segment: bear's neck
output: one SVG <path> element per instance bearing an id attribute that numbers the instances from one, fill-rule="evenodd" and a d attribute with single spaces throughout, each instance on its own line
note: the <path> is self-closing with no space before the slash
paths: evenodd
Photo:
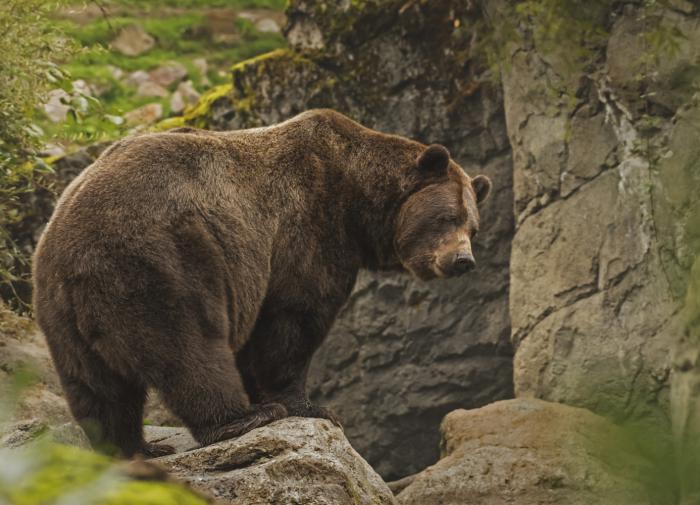
<path id="1" fill-rule="evenodd" d="M 394 240 L 397 217 L 406 192 L 405 188 L 406 178 L 405 170 L 414 162 L 421 150 L 421 145 L 402 137 L 383 134 L 360 126 L 353 122 L 349 124 L 331 124 L 332 129 L 325 144 L 327 165 L 323 168 L 326 176 L 338 178 L 341 182 L 338 193 L 339 205 L 343 215 L 348 246 L 355 248 L 360 259 L 360 266 L 373 270 L 394 270 L 402 268 L 395 250 Z"/>

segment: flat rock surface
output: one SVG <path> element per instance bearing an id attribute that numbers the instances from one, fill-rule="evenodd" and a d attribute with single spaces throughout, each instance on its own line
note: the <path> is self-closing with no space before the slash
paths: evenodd
<path id="1" fill-rule="evenodd" d="M 396 503 L 392 493 L 376 472 L 352 448 L 341 430 L 326 420 L 305 418 L 287 418 L 249 432 L 241 437 L 154 460 L 167 468 L 171 474 L 224 503 L 254 505 L 286 505 L 294 503 L 309 505 L 375 505 Z M 148 440 L 169 443 L 180 450 L 195 445 L 183 429 L 161 428 L 156 429 L 148 428 L 146 434 Z"/>

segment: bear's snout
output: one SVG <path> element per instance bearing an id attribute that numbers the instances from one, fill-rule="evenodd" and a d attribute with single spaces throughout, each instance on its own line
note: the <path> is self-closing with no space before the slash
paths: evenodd
<path id="1" fill-rule="evenodd" d="M 470 248 L 464 247 L 454 251 L 454 250 L 438 255 L 435 265 L 438 275 L 442 277 L 450 277 L 462 275 L 472 270 L 476 267 L 476 261 Z"/>

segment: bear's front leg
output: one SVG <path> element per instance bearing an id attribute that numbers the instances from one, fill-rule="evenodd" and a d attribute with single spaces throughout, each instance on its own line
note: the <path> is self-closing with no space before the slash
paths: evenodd
<path id="1" fill-rule="evenodd" d="M 267 403 L 272 402 L 284 405 L 290 416 L 313 417 L 328 419 L 337 425 L 342 426 L 339 417 L 327 408 L 313 404 L 306 395 L 306 379 L 312 356 L 323 340 L 333 320 L 332 315 L 325 316 L 319 312 L 277 309 L 262 309 L 250 339 L 240 354 L 238 361 L 252 401 Z"/>

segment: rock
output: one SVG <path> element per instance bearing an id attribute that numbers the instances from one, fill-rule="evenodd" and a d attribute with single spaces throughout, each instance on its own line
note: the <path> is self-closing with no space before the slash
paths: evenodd
<path id="1" fill-rule="evenodd" d="M 170 112 L 175 115 L 180 114 L 185 110 L 185 104 L 184 99 L 182 95 L 179 91 L 175 91 L 171 96 L 170 101 Z"/>
<path id="2" fill-rule="evenodd" d="M 427 504 L 458 505 L 469 503 L 488 505 L 498 505 L 506 503 L 588 505 L 638 505 L 655 503 L 649 490 L 660 482 L 653 480 L 655 465 L 640 453 L 629 434 L 605 419 L 586 410 L 532 399 L 518 399 L 498 402 L 475 410 L 457 410 L 447 415 L 442 424 L 443 459 L 414 477 L 413 481 L 396 497 L 400 505 L 422 505 Z"/>
<path id="3" fill-rule="evenodd" d="M 50 142 L 44 145 L 39 154 L 43 157 L 61 157 L 66 154 L 65 149 L 60 145 Z"/>
<path id="4" fill-rule="evenodd" d="M 79 94 L 92 97 L 95 93 L 91 86 L 83 79 L 79 79 L 72 82 L 72 85 L 74 94 Z"/>
<path id="5" fill-rule="evenodd" d="M 155 39 L 151 36 L 138 24 L 132 24 L 122 28 L 116 38 L 110 43 L 110 47 L 118 52 L 127 56 L 137 56 L 145 53 L 152 49 L 155 45 Z"/>
<path id="6" fill-rule="evenodd" d="M 153 124 L 163 116 L 163 109 L 161 103 L 150 103 L 124 114 L 124 117 L 128 124 L 132 125 L 143 124 Z"/>
<path id="7" fill-rule="evenodd" d="M 202 77 L 202 78 L 206 78 L 208 70 L 208 64 L 206 59 L 204 58 L 195 58 L 192 62 L 193 66 L 195 67 Z"/>
<path id="8" fill-rule="evenodd" d="M 340 429 L 325 420 L 305 418 L 287 418 L 254 430 L 238 438 L 224 441 L 201 448 L 153 460 L 168 469 L 169 473 L 224 503 L 284 505 L 301 502 L 305 505 L 356 505 L 395 504 L 394 497 L 384 482 L 352 448 Z"/>
<path id="9" fill-rule="evenodd" d="M 186 106 L 191 106 L 196 104 L 201 96 L 196 90 L 190 80 L 184 81 L 179 84 L 177 89 L 171 97 L 170 104 L 171 113 L 177 114 L 182 112 Z"/>
<path id="10" fill-rule="evenodd" d="M 255 24 L 256 29 L 261 32 L 266 33 L 278 33 L 281 31 L 279 26 L 275 20 L 268 18 L 259 19 Z"/>
<path id="11" fill-rule="evenodd" d="M 170 62 L 149 72 L 150 79 L 157 84 L 164 87 L 168 87 L 173 84 L 182 80 L 187 76 L 188 72 L 186 68 L 181 64 L 177 62 Z"/>
<path id="12" fill-rule="evenodd" d="M 82 429 L 73 422 L 68 422 L 58 425 L 48 425 L 36 419 L 30 419 L 0 426 L 0 448 L 11 449 L 15 449 L 26 446 L 29 444 L 51 442 L 64 444 L 85 449 L 90 449 L 90 443 Z"/>
<path id="13" fill-rule="evenodd" d="M 66 117 L 70 107 L 67 103 L 70 101 L 70 95 L 62 89 L 56 89 L 49 92 L 47 101 L 42 108 L 49 119 L 50 120 L 55 123 L 62 122 Z"/>
<path id="14" fill-rule="evenodd" d="M 168 90 L 164 87 L 152 81 L 145 81 L 138 86 L 137 92 L 137 96 L 142 97 L 164 97 L 169 94 Z"/>
<path id="15" fill-rule="evenodd" d="M 138 70 L 129 74 L 125 81 L 125 84 L 134 87 L 138 88 L 142 84 L 150 80 L 150 76 L 148 72 L 142 70 Z"/>
<path id="16" fill-rule="evenodd" d="M 177 453 L 182 453 L 201 448 L 200 445 L 193 439 L 188 430 L 182 427 L 156 426 L 148 425 L 144 427 L 144 436 L 147 441 L 155 443 L 161 443 L 169 445 L 175 449 Z"/>
<path id="17" fill-rule="evenodd" d="M 192 81 L 188 80 L 180 83 L 177 88 L 177 92 L 181 94 L 186 105 L 190 106 L 196 104 L 201 96 L 199 92 L 194 88 Z"/>
<path id="18" fill-rule="evenodd" d="M 121 80 L 124 76 L 124 72 L 121 68 L 111 65 L 107 65 L 107 67 L 111 74 L 113 78 L 117 80 Z"/>
<path id="19" fill-rule="evenodd" d="M 287 38 L 296 51 L 280 50 L 233 66 L 231 86 L 212 89 L 185 117 L 189 125 L 225 130 L 273 124 L 311 107 L 332 107 L 375 129 L 415 138 L 427 143 L 442 142 L 470 174 L 487 173 L 496 184 L 492 199 L 483 206 L 480 238 L 474 242 L 479 269 L 471 276 L 446 282 L 420 283 L 405 276 L 361 272 L 351 297 L 313 361 L 308 382 L 314 401 L 331 406 L 343 419 L 346 437 L 382 476 L 391 480 L 416 472 L 437 459 L 438 425 L 444 414 L 460 406 L 474 407 L 512 396 L 512 364 L 508 307 L 508 269 L 511 237 L 513 233 L 511 161 L 500 94 L 496 87 L 476 85 L 463 59 L 469 52 L 468 37 L 440 37 L 435 44 L 414 44 L 412 40 L 433 40 L 436 33 L 454 34 L 454 17 L 462 20 L 468 32 L 470 21 L 466 3 L 456 1 L 367 3 L 367 10 L 358 9 L 356 2 L 318 3 L 290 1 Z M 301 43 L 300 38 L 314 39 L 319 32 L 319 45 Z M 450 80 L 435 79 L 436 75 L 452 75 Z M 333 61 L 332 68 L 323 62 Z"/>

